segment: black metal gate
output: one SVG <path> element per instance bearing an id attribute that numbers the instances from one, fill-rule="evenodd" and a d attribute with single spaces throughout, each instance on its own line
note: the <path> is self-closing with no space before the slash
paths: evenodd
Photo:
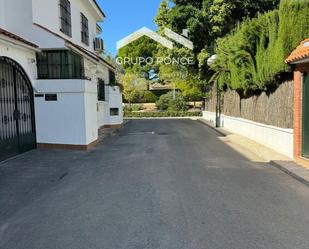
<path id="1" fill-rule="evenodd" d="M 34 115 L 33 92 L 31 83 L 24 71 L 16 62 L 6 57 L 0 57 L 0 161 L 23 152 L 36 148 L 35 126 Z"/>
<path id="2" fill-rule="evenodd" d="M 302 110 L 302 156 L 308 158 L 309 158 L 309 75 L 304 75 L 303 86 L 303 92 L 302 103 L 303 101 Z"/>

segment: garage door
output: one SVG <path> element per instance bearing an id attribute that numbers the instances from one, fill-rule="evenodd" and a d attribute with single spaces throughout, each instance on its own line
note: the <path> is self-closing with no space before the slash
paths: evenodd
<path id="1" fill-rule="evenodd" d="M 33 95 L 33 91 L 32 86 L 27 76 L 22 68 L 14 61 L 6 57 L 0 57 L 0 161 L 35 148 L 36 147 L 35 128 L 34 114 Z"/>

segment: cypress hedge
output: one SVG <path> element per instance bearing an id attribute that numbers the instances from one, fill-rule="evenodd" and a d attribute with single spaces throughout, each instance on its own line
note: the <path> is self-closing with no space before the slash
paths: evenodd
<path id="1" fill-rule="evenodd" d="M 294 48 L 297 47 L 302 40 L 309 37 L 309 0 L 282 0 L 279 9 L 263 14 L 258 15 L 258 17 L 250 20 L 246 20 L 237 27 L 232 34 L 225 36 L 224 38 L 218 39 L 216 52 L 218 57 L 212 68 L 215 72 L 214 76 L 211 80 L 217 79 L 222 88 L 226 86 L 231 89 L 246 92 L 250 90 L 267 90 L 267 88 L 275 83 L 277 78 L 284 73 L 291 71 L 290 67 L 284 63 L 285 60 Z"/>

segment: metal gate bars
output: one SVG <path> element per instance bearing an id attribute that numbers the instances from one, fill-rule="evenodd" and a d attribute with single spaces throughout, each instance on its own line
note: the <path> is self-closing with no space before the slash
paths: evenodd
<path id="1" fill-rule="evenodd" d="M 0 161 L 12 156 L 16 155 L 35 148 L 36 146 L 35 127 L 34 114 L 33 91 L 31 83 L 26 74 L 19 64 L 7 57 L 0 57 Z"/>

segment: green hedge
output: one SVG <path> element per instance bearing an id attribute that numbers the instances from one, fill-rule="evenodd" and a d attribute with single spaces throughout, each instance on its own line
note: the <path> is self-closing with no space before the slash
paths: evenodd
<path id="1" fill-rule="evenodd" d="M 165 111 L 167 112 L 125 112 L 124 115 L 125 118 L 143 118 L 162 117 L 198 117 L 202 115 L 202 113 L 198 111 L 199 112 L 186 112 L 188 111 L 180 112 L 171 112 Z"/>
<path id="2" fill-rule="evenodd" d="M 285 64 L 284 61 L 295 47 L 297 47 L 302 40 L 309 37 L 309 0 L 281 0 L 280 9 L 264 14 L 260 15 L 256 18 L 244 21 L 233 33 L 217 41 L 217 60 L 213 68 L 216 72 L 213 79 L 218 78 L 221 87 L 227 85 L 230 89 L 246 91 L 249 90 L 266 90 L 269 84 L 274 84 L 276 78 L 282 73 L 290 71 L 290 67 Z"/>

